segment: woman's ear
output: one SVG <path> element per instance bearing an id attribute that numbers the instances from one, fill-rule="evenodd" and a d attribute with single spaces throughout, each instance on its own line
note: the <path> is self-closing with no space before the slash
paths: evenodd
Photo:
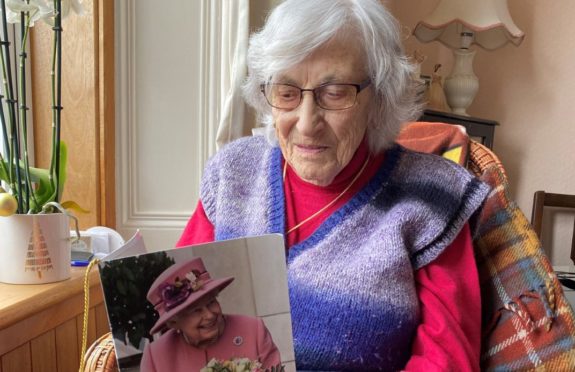
<path id="1" fill-rule="evenodd" d="M 175 318 L 173 318 L 166 321 L 166 324 L 169 328 L 178 329 L 178 320 Z"/>

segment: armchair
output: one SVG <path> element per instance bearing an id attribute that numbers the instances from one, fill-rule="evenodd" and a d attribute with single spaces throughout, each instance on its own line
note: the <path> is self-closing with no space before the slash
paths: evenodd
<path id="1" fill-rule="evenodd" d="M 523 370 L 539 368 L 543 370 L 575 370 L 575 316 L 563 293 L 562 288 L 528 220 L 509 196 L 507 178 L 501 162 L 493 152 L 483 145 L 471 140 L 456 126 L 440 123 L 411 123 L 405 127 L 398 138 L 398 143 L 413 150 L 443 155 L 465 166 L 474 174 L 493 188 L 482 208 L 470 222 L 481 286 L 482 304 L 482 337 L 481 370 Z M 92 347 L 92 355 L 85 356 L 88 361 L 98 357 L 104 361 L 92 364 L 101 368 L 85 370 L 90 371 L 112 371 L 116 369 L 104 369 L 105 360 L 110 358 L 111 334 L 107 339 L 98 341 L 104 348 Z"/>
<path id="2" fill-rule="evenodd" d="M 468 147 L 467 161 L 461 159 L 460 164 L 464 165 L 481 180 L 492 186 L 492 191 L 472 222 L 473 241 L 481 284 L 482 306 L 482 337 L 481 370 L 523 370 L 539 368 L 543 370 L 575 370 L 575 316 L 564 294 L 560 283 L 541 247 L 538 237 L 525 216 L 509 196 L 507 177 L 501 162 L 493 152 L 483 145 L 468 139 L 468 146 L 461 137 L 459 127 L 441 123 L 413 123 L 406 126 L 397 141 L 416 151 L 424 148 L 442 156 L 456 147 Z M 444 136 L 456 139 L 449 141 L 443 140 L 442 145 L 435 147 L 426 142 L 426 138 L 434 139 L 439 131 Z"/>

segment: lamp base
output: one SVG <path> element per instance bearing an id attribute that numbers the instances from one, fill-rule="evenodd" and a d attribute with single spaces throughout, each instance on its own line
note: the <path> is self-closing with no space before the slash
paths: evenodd
<path id="1" fill-rule="evenodd" d="M 473 61 L 476 51 L 468 49 L 453 49 L 454 59 L 454 65 L 450 76 L 446 78 L 444 88 L 448 105 L 451 107 L 453 113 L 466 116 L 469 116 L 466 111 L 473 101 L 478 90 L 479 86 L 478 78 L 473 71 Z"/>

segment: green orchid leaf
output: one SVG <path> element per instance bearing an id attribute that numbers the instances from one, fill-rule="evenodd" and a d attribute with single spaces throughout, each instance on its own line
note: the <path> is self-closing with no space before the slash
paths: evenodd
<path id="1" fill-rule="evenodd" d="M 55 195 L 55 191 L 50 181 L 49 173 L 47 170 L 38 168 L 32 168 L 31 166 L 30 171 L 31 180 L 36 184 L 36 189 L 34 193 L 35 197 L 32 202 L 32 210 L 41 210 L 42 206 L 52 200 L 52 196 Z"/>
<path id="2" fill-rule="evenodd" d="M 6 161 L 1 160 L 0 161 L 2 164 L 2 166 L 0 166 L 0 180 L 4 181 L 8 183 L 9 183 L 8 173 L 7 175 L 5 171 L 5 170 L 9 169 L 8 168 Z"/>
<path id="3" fill-rule="evenodd" d="M 47 202 L 56 201 L 56 191 L 50 178 L 50 172 L 46 169 L 30 167 L 31 180 L 37 184 L 37 188 L 35 191 L 35 202 L 32 202 L 32 211 L 39 211 Z M 61 141 L 60 152 L 60 163 L 59 192 L 59 196 L 61 196 L 67 176 L 66 168 L 67 162 L 67 147 L 65 143 Z M 86 211 L 76 204 L 78 203 L 71 202 L 73 210 L 77 207 L 79 211 Z"/>
<path id="4" fill-rule="evenodd" d="M 69 200 L 71 201 L 66 201 L 61 203 L 61 204 L 64 209 L 73 211 L 73 212 L 86 214 L 90 213 L 90 211 L 82 208 L 79 204 L 74 201 Z"/>

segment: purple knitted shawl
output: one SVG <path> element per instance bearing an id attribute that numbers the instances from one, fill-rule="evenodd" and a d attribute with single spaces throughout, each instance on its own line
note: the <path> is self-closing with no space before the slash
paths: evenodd
<path id="1" fill-rule="evenodd" d="M 414 283 L 414 271 L 434 260 L 453 240 L 487 195 L 489 188 L 453 162 L 432 155 L 416 153 L 397 146 L 387 151 L 382 167 L 362 190 L 331 216 L 307 239 L 288 249 L 288 280 L 297 370 L 397 370 L 402 368 L 410 357 L 412 338 L 420 321 L 419 305 Z M 208 162 L 202 183 L 201 198 L 206 214 L 214 226 L 216 240 L 285 232 L 285 212 L 280 149 L 269 145 L 263 137 L 246 137 L 225 146 Z"/>

